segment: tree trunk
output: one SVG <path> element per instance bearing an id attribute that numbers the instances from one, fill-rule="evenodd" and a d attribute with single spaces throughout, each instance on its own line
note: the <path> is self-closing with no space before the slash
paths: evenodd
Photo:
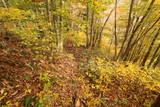
<path id="1" fill-rule="evenodd" d="M 51 12 L 50 14 L 51 9 L 50 4 L 50 0 L 46 0 L 46 14 L 48 22 L 51 22 Z"/>
<path id="2" fill-rule="evenodd" d="M 94 31 L 94 21 L 95 13 L 93 9 L 92 11 L 91 24 L 90 37 L 90 45 L 91 49 L 93 45 L 93 41 Z"/>
<path id="3" fill-rule="evenodd" d="M 115 0 L 115 32 L 114 30 L 115 36 L 115 52 L 114 59 L 116 59 L 117 55 L 117 0 Z"/>
<path id="4" fill-rule="evenodd" d="M 114 11 L 115 7 L 110 11 L 110 12 L 103 25 L 101 30 L 100 31 L 98 38 L 98 45 L 99 47 L 101 42 L 102 36 L 102 34 L 106 24 L 108 21 L 113 11 Z"/>
<path id="5" fill-rule="evenodd" d="M 89 4 L 87 2 L 87 10 L 86 23 L 86 47 L 90 46 L 89 45 L 89 34 L 87 33 L 89 33 L 88 29 L 89 31 L 88 23 L 89 25 Z"/>
<path id="6" fill-rule="evenodd" d="M 7 8 L 7 6 L 5 0 L 2 0 L 2 2 L 5 8 Z"/>
<path id="7" fill-rule="evenodd" d="M 124 46 L 124 45 L 127 39 L 129 31 L 131 24 L 132 16 L 133 8 L 135 0 L 132 0 L 130 5 L 130 9 L 128 19 L 128 24 L 126 28 L 125 36 L 120 50 L 119 53 L 118 58 L 117 56 L 117 60 L 120 56 L 121 57 L 122 54 L 124 49 L 123 50 Z"/>
<path id="8" fill-rule="evenodd" d="M 151 66 L 155 59 L 157 55 L 157 51 L 158 52 L 160 48 L 160 44 L 159 44 L 154 53 L 151 59 L 149 65 L 148 63 L 148 68 Z"/>
<path id="9" fill-rule="evenodd" d="M 159 27 L 158 31 L 153 39 L 149 48 L 141 64 L 143 66 L 144 66 L 150 54 L 154 44 L 160 32 L 160 28 Z"/>
<path id="10" fill-rule="evenodd" d="M 63 31 L 63 24 L 62 20 L 63 22 L 62 15 L 60 15 L 59 18 L 59 32 L 58 45 L 59 51 L 62 52 L 63 50 L 63 39 L 62 35 Z M 60 0 L 60 7 L 62 10 L 62 4 L 63 6 L 62 1 L 62 0 Z"/>
<path id="11" fill-rule="evenodd" d="M 132 48 L 137 42 L 140 42 L 138 41 L 144 38 L 142 37 L 145 37 L 147 33 L 151 30 L 152 30 L 153 27 L 157 24 L 160 19 L 160 17 L 157 18 L 157 19 L 150 28 L 149 28 L 143 33 L 142 33 L 141 37 L 140 35 L 138 39 L 138 36 L 137 39 L 131 44 Z"/>
<path id="12" fill-rule="evenodd" d="M 156 67 L 160 62 L 160 54 L 157 59 L 153 65 L 153 68 L 157 68 Z"/>
<path id="13" fill-rule="evenodd" d="M 130 46 L 133 46 L 131 44 L 134 37 L 137 31 L 141 26 L 145 19 L 148 15 L 150 10 L 151 10 L 153 5 L 155 1 L 156 0 L 152 0 L 148 8 L 147 9 L 147 10 L 142 18 L 135 29 L 135 31 L 134 29 L 131 35 L 127 44 L 127 46 L 123 55 L 123 59 L 127 58 L 126 57 L 126 54 L 127 56 L 130 50 Z"/>

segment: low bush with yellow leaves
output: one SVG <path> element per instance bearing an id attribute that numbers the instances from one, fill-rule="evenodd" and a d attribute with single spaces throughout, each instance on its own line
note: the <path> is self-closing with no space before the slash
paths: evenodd
<path id="1" fill-rule="evenodd" d="M 108 106 L 108 105 L 113 106 L 150 106 L 153 102 L 154 98 L 155 99 L 156 95 L 153 94 L 153 92 L 160 92 L 160 81 L 157 76 L 160 72 L 160 70 L 157 69 L 155 70 L 143 68 L 135 64 L 130 63 L 126 62 L 109 62 L 104 59 L 100 58 L 91 58 L 93 59 L 89 60 L 87 66 L 86 65 L 86 64 L 82 65 L 83 76 L 83 80 L 85 80 L 85 84 L 87 84 L 84 89 L 88 89 L 89 91 L 90 92 L 86 91 L 88 93 L 84 94 L 88 100 L 88 105 L 96 107 L 101 105 Z M 87 95 L 89 94 L 90 96 Z"/>
<path id="2" fill-rule="evenodd" d="M 47 59 L 51 59 L 53 55 L 51 54 L 58 48 L 56 45 L 56 37 L 52 30 L 51 29 L 51 24 L 47 22 L 44 20 L 39 20 L 42 19 L 42 16 L 38 15 L 40 16 L 35 17 L 35 15 L 29 11 L 26 11 L 11 7 L 11 8 L 4 9 L 6 8 L 0 8 L 0 22 L 1 20 L 7 32 L 12 32 L 17 35 L 15 36 L 21 39 L 21 45 L 24 47 L 30 48 L 36 56 L 37 57 L 43 58 L 46 57 Z"/>

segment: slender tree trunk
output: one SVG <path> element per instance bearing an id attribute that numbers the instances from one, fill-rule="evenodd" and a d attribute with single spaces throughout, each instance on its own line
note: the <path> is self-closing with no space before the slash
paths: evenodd
<path id="1" fill-rule="evenodd" d="M 157 33 L 153 39 L 149 48 L 141 64 L 143 66 L 144 66 L 150 54 L 154 44 L 160 32 L 160 28 L 159 28 Z"/>
<path id="2" fill-rule="evenodd" d="M 90 45 L 91 49 L 93 45 L 93 41 L 94 31 L 94 21 L 95 13 L 93 9 L 92 11 L 91 24 L 90 39 Z"/>
<path id="3" fill-rule="evenodd" d="M 142 40 L 142 42 L 139 46 L 136 53 L 135 54 L 133 60 L 133 62 L 138 62 L 136 61 L 140 60 L 140 56 L 143 51 L 143 49 L 146 47 L 142 45 L 144 45 L 143 42 Z"/>
<path id="4" fill-rule="evenodd" d="M 88 26 L 89 22 L 89 4 L 87 2 L 87 10 L 86 23 L 86 47 L 90 46 L 89 45 L 89 30 L 88 32 L 89 28 Z"/>
<path id="5" fill-rule="evenodd" d="M 52 14 L 53 18 L 52 16 L 53 20 L 52 18 L 52 24 L 54 28 L 53 29 L 54 32 L 56 37 L 56 44 L 58 47 L 59 36 L 58 31 L 59 33 L 58 26 L 58 16 L 53 13 Z M 52 2 L 52 8 L 53 12 L 56 12 L 57 8 L 57 3 L 56 5 L 57 1 L 55 0 L 51 0 Z"/>
<path id="6" fill-rule="evenodd" d="M 130 52 L 130 57 L 128 58 L 129 62 L 130 60 L 131 62 L 134 57 L 137 51 L 137 49 L 139 45 L 138 44 L 135 46 L 134 47 L 131 53 Z"/>
<path id="7" fill-rule="evenodd" d="M 153 65 L 153 68 L 157 68 L 156 67 L 160 62 L 160 54 L 157 59 Z"/>
<path id="8" fill-rule="evenodd" d="M 137 43 L 137 48 L 135 48 L 135 52 L 136 51 L 134 56 L 133 59 L 137 59 L 137 60 L 132 61 L 134 62 L 138 61 L 138 60 L 139 57 L 144 48 L 144 40 L 145 42 L 144 38 L 141 42 L 140 41 L 138 45 Z"/>
<path id="9" fill-rule="evenodd" d="M 59 18 L 59 34 L 58 47 L 60 52 L 64 51 L 63 50 L 63 39 L 62 35 L 63 31 L 63 24 L 62 20 L 63 22 L 62 15 L 60 15 Z M 62 9 L 62 4 L 63 6 L 62 0 L 60 0 L 60 9 Z"/>
<path id="10" fill-rule="evenodd" d="M 101 29 L 101 27 L 97 27 L 99 28 L 95 28 L 97 29 L 96 32 L 94 42 L 95 46 L 99 47 L 98 43 L 99 37 L 99 33 L 101 32 L 99 32 Z"/>
<path id="11" fill-rule="evenodd" d="M 2 0 L 2 2 L 5 8 L 7 8 L 7 4 L 6 4 L 5 0 Z"/>
<path id="12" fill-rule="evenodd" d="M 114 30 L 115 36 L 115 55 L 114 56 L 116 60 L 117 54 L 117 0 L 115 0 L 115 32 Z"/>
<path id="13" fill-rule="evenodd" d="M 51 12 L 50 14 L 51 9 L 50 4 L 50 0 L 46 0 L 46 14 L 48 22 L 51 22 Z"/>
<path id="14" fill-rule="evenodd" d="M 108 52 L 109 54 L 110 55 L 111 51 L 112 44 L 112 40 L 110 40 Z M 108 56 L 110 57 L 111 57 L 111 56 Z"/>
<path id="15" fill-rule="evenodd" d="M 152 8 L 153 4 L 154 4 L 155 0 L 152 0 L 148 8 L 147 9 L 146 13 L 144 15 L 140 21 L 135 29 L 135 31 L 134 29 L 131 35 L 127 44 L 127 46 L 123 55 L 123 60 L 126 56 L 126 54 L 127 56 L 130 50 L 130 46 L 132 45 L 130 45 L 135 35 L 135 34 L 137 31 L 141 26 L 145 19 L 149 13 L 149 12 Z"/>
<path id="16" fill-rule="evenodd" d="M 118 60 L 119 56 L 120 58 L 122 54 L 124 49 L 123 50 L 124 46 L 124 45 L 127 39 L 129 31 L 131 25 L 132 15 L 134 4 L 135 0 L 132 0 L 130 5 L 130 9 L 128 19 L 128 25 L 127 25 L 125 34 L 123 42 L 121 48 L 119 52 L 119 54 L 117 58 Z"/>
<path id="17" fill-rule="evenodd" d="M 148 68 L 151 66 L 155 59 L 157 55 L 157 51 L 158 52 L 160 48 L 160 44 L 159 44 L 154 53 L 151 59 L 149 65 L 148 63 Z"/>
<path id="18" fill-rule="evenodd" d="M 102 34 L 105 27 L 111 15 L 115 8 L 115 6 L 110 12 L 103 25 L 101 30 L 100 31 L 98 39 L 98 45 L 99 47 L 101 42 L 102 36 Z"/>
<path id="19" fill-rule="evenodd" d="M 154 4 L 155 0 L 152 0 L 144 15 L 139 22 L 135 28 L 133 32 L 133 34 L 138 30 L 136 29 L 140 29 L 139 28 L 143 22 L 145 18 L 146 18 L 149 13 L 149 12 L 152 8 L 153 4 Z"/>
<path id="20" fill-rule="evenodd" d="M 143 32 L 142 35 L 138 37 L 137 38 L 131 45 L 132 46 L 133 46 L 140 40 L 144 38 L 142 37 L 145 37 L 147 33 L 151 30 L 152 30 L 153 27 L 159 22 L 160 18 L 159 16 L 156 21 L 152 24 L 152 26 L 145 31 L 144 30 L 144 34 Z"/>

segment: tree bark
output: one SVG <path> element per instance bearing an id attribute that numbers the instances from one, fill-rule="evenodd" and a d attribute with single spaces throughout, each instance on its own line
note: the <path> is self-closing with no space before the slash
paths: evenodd
<path id="1" fill-rule="evenodd" d="M 148 63 L 148 68 L 151 66 L 155 59 L 157 55 L 157 51 L 158 52 L 160 48 L 160 44 L 159 44 L 154 53 L 151 59 L 149 65 Z"/>
<path id="2" fill-rule="evenodd" d="M 154 37 L 148 50 L 141 64 L 143 66 L 144 66 L 150 54 L 154 44 L 160 32 L 160 28 L 159 27 L 158 31 Z"/>
<path id="3" fill-rule="evenodd" d="M 94 21 L 95 13 L 93 9 L 92 11 L 91 24 L 90 37 L 90 44 L 89 44 L 92 49 L 93 44 L 93 40 L 94 32 Z"/>
<path id="4" fill-rule="evenodd" d="M 100 31 L 98 38 L 98 45 L 99 47 L 101 42 L 102 36 L 102 34 L 107 22 L 108 22 L 109 19 L 111 15 L 115 8 L 115 6 L 110 12 L 103 25 L 101 30 Z"/>
<path id="5" fill-rule="evenodd" d="M 130 9 L 128 19 L 128 23 L 126 28 L 125 37 L 122 44 L 121 48 L 119 52 L 119 54 L 117 58 L 117 60 L 120 56 L 121 58 L 121 54 L 122 55 L 125 42 L 126 42 L 129 31 L 131 25 L 132 15 L 134 4 L 135 0 L 132 0 L 130 5 Z"/>
<path id="6" fill-rule="evenodd" d="M 152 24 L 152 26 L 145 31 L 142 35 L 131 44 L 131 46 L 133 46 L 140 40 L 144 37 L 145 37 L 148 32 L 159 22 L 160 18 L 159 16 L 156 21 Z"/>
<path id="7" fill-rule="evenodd" d="M 114 59 L 116 59 L 117 55 L 117 0 L 115 0 L 115 32 L 114 30 L 115 36 L 115 52 Z"/>
<path id="8" fill-rule="evenodd" d="M 89 20 L 89 4 L 87 2 L 87 10 L 86 23 L 86 47 L 90 46 L 89 45 L 89 31 L 88 33 L 89 27 L 88 28 Z"/>
<path id="9" fill-rule="evenodd" d="M 59 35 L 58 44 L 59 52 L 62 52 L 63 50 L 63 39 L 62 35 L 63 29 L 63 22 L 61 21 L 63 21 L 62 17 L 62 13 L 59 17 Z M 62 9 L 62 4 L 63 6 L 62 0 L 60 0 L 60 5 L 59 3 L 60 9 Z"/>
<path id="10" fill-rule="evenodd" d="M 157 59 L 153 65 L 153 68 L 157 68 L 156 67 L 160 62 L 160 54 Z"/>
<path id="11" fill-rule="evenodd" d="M 8 8 L 6 3 L 5 0 L 2 0 L 2 2 L 5 8 Z"/>
<path id="12" fill-rule="evenodd" d="M 154 4 L 155 0 L 152 0 L 148 8 L 147 9 L 147 10 L 142 18 L 135 29 L 135 31 L 134 29 L 131 35 L 127 44 L 127 46 L 123 55 L 123 59 L 122 57 L 123 61 L 126 57 L 126 54 L 127 56 L 130 50 L 131 43 L 135 35 L 135 34 L 142 24 L 149 13 L 149 12 L 152 8 L 153 4 Z"/>
<path id="13" fill-rule="evenodd" d="M 46 13 L 48 22 L 51 22 L 51 15 L 50 11 L 51 9 L 50 4 L 50 0 L 46 0 Z"/>

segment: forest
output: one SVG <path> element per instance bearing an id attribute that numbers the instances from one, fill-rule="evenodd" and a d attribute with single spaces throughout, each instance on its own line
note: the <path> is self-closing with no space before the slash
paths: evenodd
<path id="1" fill-rule="evenodd" d="M 0 0 L 0 107 L 160 107 L 160 0 Z"/>

